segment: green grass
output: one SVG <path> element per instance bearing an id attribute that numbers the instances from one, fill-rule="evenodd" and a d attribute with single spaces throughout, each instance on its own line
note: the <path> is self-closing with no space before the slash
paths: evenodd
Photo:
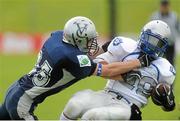
<path id="1" fill-rule="evenodd" d="M 104 79 L 95 77 L 91 77 L 80 81 L 74 85 L 66 89 L 58 94 L 48 97 L 43 103 L 38 106 L 35 112 L 35 113 L 39 118 L 40 119 L 58 119 L 60 114 L 62 111 L 65 105 L 70 98 L 73 94 L 80 90 L 87 89 L 99 90 L 104 88 L 103 87 L 105 86 L 106 82 Z M 7 88 L 15 81 L 21 77 L 23 75 L 29 72 L 32 68 L 36 60 L 36 56 L 34 55 L 15 55 L 1 55 L 0 58 L 0 102 L 4 101 L 3 100 L 3 97 Z M 175 111 L 167 113 L 168 112 L 163 112 L 160 108 L 156 106 L 150 101 L 150 102 L 147 107 L 146 107 L 142 110 L 143 114 L 143 119 L 178 119 L 179 116 L 180 118 L 180 112 L 176 107 Z M 180 95 L 179 97 L 180 90 L 178 87 L 180 84 L 179 80 L 180 78 L 178 74 L 177 76 L 175 86 L 176 103 L 180 102 Z M 178 62 L 177 65 L 177 70 L 179 73 L 180 66 L 180 62 Z"/>
<path id="2" fill-rule="evenodd" d="M 62 30 L 66 21 L 70 18 L 76 16 L 85 16 L 91 18 L 97 25 L 98 30 L 103 34 L 107 34 L 107 20 L 108 22 L 107 13 L 108 7 L 107 3 L 102 0 L 0 0 L 0 32 L 12 31 L 15 32 L 31 32 L 29 33 L 39 32 L 43 33 L 55 30 Z"/>
<path id="3" fill-rule="evenodd" d="M 29 33 L 40 32 L 40 33 L 49 32 L 55 30 L 63 29 L 65 22 L 71 17 L 80 15 L 89 17 L 93 20 L 96 26 L 99 33 L 108 36 L 109 34 L 109 4 L 108 0 L 0 0 L 0 32 L 12 31 L 15 32 L 31 32 Z M 123 32 L 132 32 L 139 33 L 143 25 L 149 20 L 149 16 L 156 10 L 159 8 L 159 0 L 116 0 L 117 12 L 117 24 L 116 28 L 118 33 Z M 171 4 L 172 10 L 175 10 L 180 15 L 180 0 L 171 0 Z"/>

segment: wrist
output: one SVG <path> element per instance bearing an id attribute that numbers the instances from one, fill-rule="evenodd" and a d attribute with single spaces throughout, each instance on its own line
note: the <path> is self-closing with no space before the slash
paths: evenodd
<path id="1" fill-rule="evenodd" d="M 138 68 L 142 67 L 142 64 L 140 60 L 138 59 L 136 59 L 137 66 Z"/>

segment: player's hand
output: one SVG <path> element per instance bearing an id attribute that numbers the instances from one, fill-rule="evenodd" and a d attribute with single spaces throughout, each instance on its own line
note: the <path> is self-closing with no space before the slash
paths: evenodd
<path id="1" fill-rule="evenodd" d="M 172 111 L 175 107 L 174 95 L 171 87 L 170 86 L 166 84 L 161 83 L 157 85 L 153 91 L 151 97 L 153 102 L 157 105 L 162 106 L 162 109 L 165 111 Z"/>
<path id="2" fill-rule="evenodd" d="M 137 70 L 133 70 L 129 72 L 121 75 L 124 81 L 128 81 L 133 80 L 136 78 L 137 79 L 141 79 L 141 72 Z"/>
<path id="3" fill-rule="evenodd" d="M 154 58 L 142 52 L 141 52 L 138 58 L 141 64 L 141 67 L 146 67 L 150 65 L 150 64 L 154 59 Z"/>
<path id="4" fill-rule="evenodd" d="M 170 92 L 166 94 L 166 97 L 165 95 L 163 99 L 164 101 L 162 103 L 162 109 L 165 111 L 173 111 L 175 107 L 174 95 L 172 90 L 170 90 Z"/>

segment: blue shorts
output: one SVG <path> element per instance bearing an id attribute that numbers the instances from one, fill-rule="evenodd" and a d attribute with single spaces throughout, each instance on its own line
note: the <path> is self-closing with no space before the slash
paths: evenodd
<path id="1" fill-rule="evenodd" d="M 4 101 L 4 102 L 0 107 L 0 120 L 11 120 L 9 119 L 18 120 L 23 120 L 21 119 L 30 120 L 37 120 L 36 115 L 35 117 L 33 113 L 35 106 L 33 103 L 33 101 L 25 92 L 20 86 L 17 80 L 8 90 Z"/>

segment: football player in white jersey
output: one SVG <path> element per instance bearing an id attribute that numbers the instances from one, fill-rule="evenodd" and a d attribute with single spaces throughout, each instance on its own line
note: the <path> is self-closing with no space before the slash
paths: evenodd
<path id="1" fill-rule="evenodd" d="M 158 96 L 155 100 L 157 104 L 161 106 L 164 110 L 168 111 L 172 111 L 175 107 L 174 96 L 172 90 L 172 85 L 175 78 L 176 73 L 173 66 L 164 58 L 161 58 L 165 52 L 168 45 L 168 38 L 171 33 L 168 25 L 160 20 L 156 20 L 150 22 L 145 25 L 141 33 L 140 38 L 138 43 L 132 39 L 124 37 L 117 37 L 112 41 L 108 47 L 107 52 L 100 55 L 94 60 L 97 62 L 102 62 L 103 64 L 110 63 L 118 61 L 125 61 L 137 58 L 143 53 L 145 53 L 151 56 L 153 60 L 149 67 L 140 68 L 127 73 L 122 75 L 122 78 L 116 78 L 120 81 L 110 80 L 109 79 L 104 90 L 95 92 L 96 91 L 88 90 L 81 91 L 77 93 L 70 99 L 60 117 L 61 120 L 74 120 L 80 118 L 86 120 L 122 120 L 130 120 L 128 119 L 138 120 L 142 119 L 141 114 L 140 108 L 144 107 L 148 103 L 148 99 L 151 95 L 154 88 Z M 165 94 L 160 94 L 159 85 L 163 83 L 169 86 L 169 90 Z"/>

